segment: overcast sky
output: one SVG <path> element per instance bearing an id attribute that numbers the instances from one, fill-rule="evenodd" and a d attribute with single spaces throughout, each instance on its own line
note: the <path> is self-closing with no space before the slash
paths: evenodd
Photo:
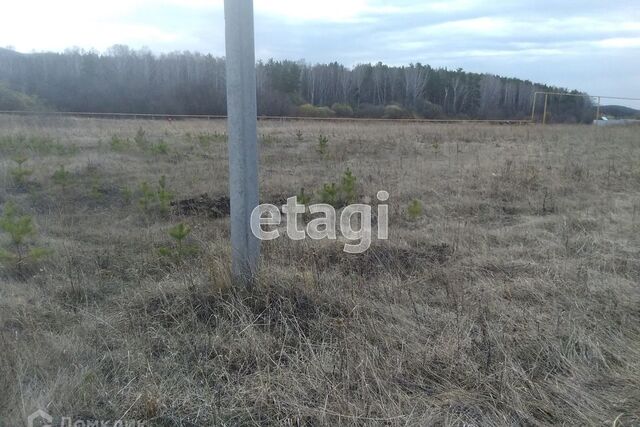
<path id="1" fill-rule="evenodd" d="M 592 94 L 640 98 L 640 0 L 394 0 L 255 0 L 257 58 L 304 59 L 310 63 L 337 61 L 346 65 L 382 61 L 393 66 L 414 62 L 517 77 L 587 91 Z M 0 21 L 0 46 L 13 46 L 20 52 L 43 51 L 60 51 L 73 46 L 102 51 L 114 44 L 126 44 L 134 48 L 147 47 L 156 52 L 190 50 L 224 56 L 224 25 L 222 0 L 5 0 Z"/>

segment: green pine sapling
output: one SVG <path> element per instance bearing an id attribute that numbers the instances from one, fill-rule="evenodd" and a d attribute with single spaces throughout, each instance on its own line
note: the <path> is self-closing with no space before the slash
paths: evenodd
<path id="1" fill-rule="evenodd" d="M 310 213 L 308 207 L 311 203 L 313 194 L 306 194 L 304 188 L 300 188 L 300 192 L 297 196 L 297 203 L 298 203 L 305 206 L 305 212 L 303 215 L 303 220 L 308 221 L 310 217 Z"/>
<path id="2" fill-rule="evenodd" d="M 321 203 L 326 204 L 337 207 L 339 199 L 338 194 L 338 188 L 334 182 L 330 184 L 325 184 L 319 194 L 320 200 Z"/>
<path id="3" fill-rule="evenodd" d="M 167 190 L 166 182 L 166 178 L 163 174 L 159 181 L 159 187 L 157 191 L 157 195 L 159 203 L 159 209 L 161 214 L 165 215 L 169 213 L 171 200 L 173 195 Z"/>
<path id="4" fill-rule="evenodd" d="M 140 191 L 141 195 L 138 201 L 140 207 L 145 213 L 149 213 L 155 199 L 155 193 L 151 189 L 147 182 L 142 182 L 140 185 Z"/>
<path id="5" fill-rule="evenodd" d="M 174 240 L 175 246 L 171 247 L 163 247 L 159 249 L 159 254 L 164 257 L 170 258 L 177 262 L 182 261 L 186 256 L 191 255 L 197 252 L 197 247 L 186 245 L 185 241 L 192 231 L 191 228 L 183 223 L 181 223 L 169 229 L 168 234 Z"/>
<path id="6" fill-rule="evenodd" d="M 156 155 L 167 155 L 169 152 L 169 146 L 167 142 L 163 140 L 160 140 L 157 144 L 153 144 L 151 147 L 151 152 Z"/>
<path id="7" fill-rule="evenodd" d="M 140 127 L 137 131 L 135 136 L 134 137 L 134 141 L 138 148 L 144 151 L 148 148 L 149 143 L 146 137 L 146 132 Z"/>
<path id="8" fill-rule="evenodd" d="M 308 205 L 311 203 L 313 194 L 306 194 L 304 188 L 301 188 L 300 192 L 297 196 L 297 201 L 299 204 Z"/>
<path id="9" fill-rule="evenodd" d="M 343 176 L 340 191 L 341 189 L 341 193 L 342 201 L 346 204 L 350 204 L 355 202 L 357 198 L 356 189 L 356 178 L 353 174 L 350 169 L 347 169 Z"/>
<path id="10" fill-rule="evenodd" d="M 166 216 L 170 211 L 170 206 L 173 195 L 168 190 L 166 176 L 163 175 L 159 180 L 157 189 L 153 190 L 147 182 L 142 182 L 139 189 L 140 195 L 138 202 L 141 209 L 146 213 L 151 213 L 155 208 L 161 215 Z"/>
<path id="11" fill-rule="evenodd" d="M 325 135 L 320 134 L 318 138 L 318 142 L 317 151 L 320 154 L 324 157 L 327 154 L 328 150 L 328 141 L 329 143 L 328 137 L 324 136 Z"/>
<path id="12" fill-rule="evenodd" d="M 53 183 L 61 187 L 64 192 L 71 181 L 71 174 L 65 169 L 64 165 L 60 165 L 59 169 L 55 171 L 52 177 Z"/>
<path id="13" fill-rule="evenodd" d="M 0 229 L 9 235 L 11 242 L 10 249 L 0 249 L 0 260 L 3 264 L 16 267 L 21 274 L 25 265 L 29 262 L 36 262 L 49 254 L 49 251 L 43 248 L 35 247 L 29 245 L 28 238 L 35 236 L 36 232 L 32 217 L 28 215 L 21 215 L 16 207 L 12 202 L 5 203 L 3 215 L 0 219 Z"/>
<path id="14" fill-rule="evenodd" d="M 114 134 L 111 138 L 110 143 L 110 147 L 112 150 L 117 152 L 121 152 L 127 149 L 129 145 L 129 140 L 127 139 L 122 138 Z"/>
<path id="15" fill-rule="evenodd" d="M 33 170 L 25 168 L 24 165 L 28 160 L 25 156 L 20 156 L 13 159 L 17 166 L 18 167 L 10 169 L 10 173 L 13 179 L 14 183 L 17 187 L 24 188 L 28 183 L 28 177 L 33 174 Z"/>
<path id="16" fill-rule="evenodd" d="M 419 200 L 415 199 L 410 202 L 410 203 L 407 209 L 407 212 L 410 219 L 415 221 L 416 220 L 423 215 L 423 208 L 422 204 Z"/>

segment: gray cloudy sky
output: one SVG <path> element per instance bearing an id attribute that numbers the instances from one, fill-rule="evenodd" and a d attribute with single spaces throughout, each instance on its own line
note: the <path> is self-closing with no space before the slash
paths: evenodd
<path id="1" fill-rule="evenodd" d="M 256 46 L 258 58 L 304 59 L 308 62 L 338 61 L 347 65 L 380 61 L 395 65 L 417 62 L 523 78 L 587 91 L 592 94 L 640 97 L 640 0 L 451 0 L 447 1 L 413 0 L 256 0 Z M 72 46 L 102 50 L 114 44 L 126 44 L 135 48 L 146 46 L 157 52 L 192 50 L 219 55 L 224 55 L 224 25 L 222 0 L 117 0 L 101 1 L 79 0 L 21 0 L 3 4 L 0 46 L 12 46 L 23 52 L 47 50 L 60 51 Z M 640 107 L 640 102 L 624 104 Z"/>

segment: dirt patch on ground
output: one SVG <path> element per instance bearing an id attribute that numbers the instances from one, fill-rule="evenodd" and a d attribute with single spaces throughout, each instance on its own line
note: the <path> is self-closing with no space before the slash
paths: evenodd
<path id="1" fill-rule="evenodd" d="M 223 196 L 216 199 L 211 198 L 208 194 L 204 194 L 195 198 L 187 199 L 170 203 L 175 214 L 181 216 L 206 216 L 210 218 L 222 218 L 230 215 L 230 200 L 228 196 Z"/>
<path id="2" fill-rule="evenodd" d="M 222 196 L 217 198 L 213 198 L 207 194 L 203 194 L 197 197 L 173 202 L 171 204 L 174 214 L 181 216 L 205 216 L 211 218 L 221 218 L 229 216 L 231 211 L 230 204 L 230 198 L 227 196 Z M 270 196 L 267 201 L 262 201 L 259 203 L 268 203 L 279 207 L 287 203 L 286 197 L 282 196 Z"/>

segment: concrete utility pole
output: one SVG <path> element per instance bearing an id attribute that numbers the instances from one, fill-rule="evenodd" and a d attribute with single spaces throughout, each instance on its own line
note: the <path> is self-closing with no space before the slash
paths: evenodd
<path id="1" fill-rule="evenodd" d="M 538 91 L 534 93 L 533 101 L 531 118 L 531 122 L 534 123 L 535 119 L 535 114 Z"/>
<path id="2" fill-rule="evenodd" d="M 247 286 L 251 285 L 257 272 L 260 249 L 260 242 L 251 230 L 251 213 L 259 203 L 258 178 L 256 75 L 255 58 L 253 0 L 224 0 L 226 28 L 226 70 L 228 121 L 231 216 L 232 270 L 234 280 Z"/>

